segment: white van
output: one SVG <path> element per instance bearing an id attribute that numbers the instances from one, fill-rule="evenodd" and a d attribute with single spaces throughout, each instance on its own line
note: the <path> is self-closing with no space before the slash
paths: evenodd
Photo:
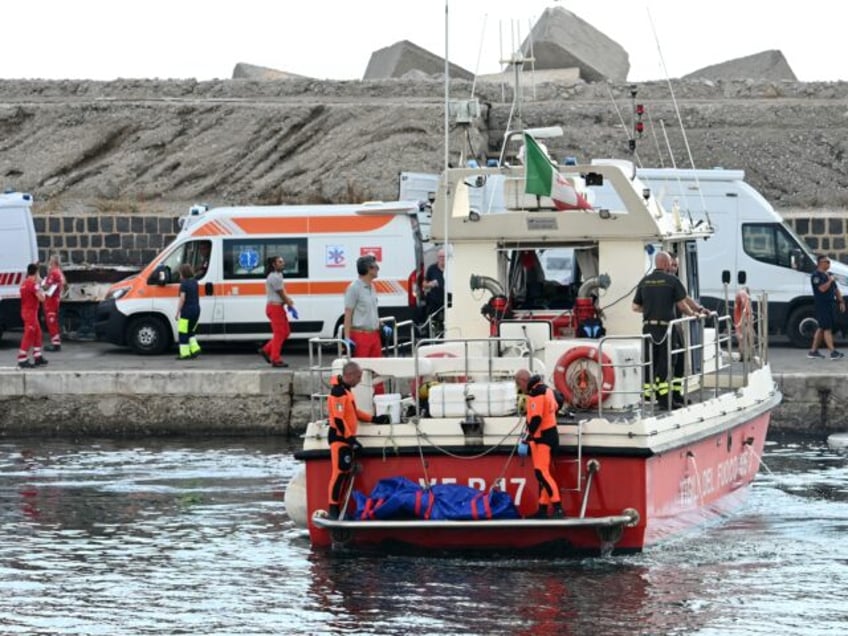
<path id="1" fill-rule="evenodd" d="M 343 321 L 343 294 L 348 284 L 357 277 L 356 259 L 365 254 L 374 254 L 381 265 L 380 276 L 376 281 L 380 316 L 391 315 L 399 321 L 411 319 L 418 301 L 417 290 L 422 273 L 422 245 L 417 217 L 419 209 L 417 201 L 340 205 L 227 207 L 207 210 L 204 206 L 194 206 L 176 239 L 136 276 L 112 285 L 108 298 L 98 305 L 94 328 L 98 339 L 127 346 L 142 354 L 162 353 L 177 339 L 176 312 L 180 264 L 191 263 L 200 284 L 201 315 L 197 333 L 202 341 L 256 341 L 270 337 L 270 325 L 266 317 L 265 264 L 270 256 L 283 256 L 285 263 L 286 290 L 294 299 L 299 318 L 291 321 L 291 338 L 334 337 Z"/>
<path id="2" fill-rule="evenodd" d="M 784 333 L 795 347 L 809 347 L 816 326 L 810 277 L 816 266 L 816 261 L 808 246 L 783 221 L 781 217 L 761 194 L 744 181 L 744 171 L 720 169 L 702 170 L 660 169 L 638 169 L 637 175 L 669 211 L 677 203 L 680 214 L 691 214 L 695 221 L 708 218 L 715 230 L 713 237 L 698 247 L 701 303 L 708 307 L 724 311 L 726 302 L 724 280 L 730 280 L 729 298 L 732 303 L 736 287 L 747 286 L 754 293 L 764 291 L 768 293 L 769 333 Z M 834 261 L 830 270 L 843 290 L 848 289 L 848 265 Z M 847 333 L 848 315 L 838 314 L 837 330 Z"/>
<path id="3" fill-rule="evenodd" d="M 38 261 L 38 252 L 36 236 L 31 212 L 32 198 L 30 194 L 15 192 L 6 192 L 0 195 L 0 337 L 5 330 L 22 327 L 20 312 L 20 294 L 19 289 L 25 275 L 27 265 Z"/>

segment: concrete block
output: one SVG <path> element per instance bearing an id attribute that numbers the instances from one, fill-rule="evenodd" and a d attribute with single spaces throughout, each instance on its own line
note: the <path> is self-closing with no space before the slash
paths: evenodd
<path id="1" fill-rule="evenodd" d="M 522 73 L 521 84 L 525 93 L 531 90 L 532 84 L 553 83 L 567 85 L 573 85 L 581 81 L 580 69 L 576 67 L 556 69 L 537 69 L 533 70 L 528 67 Z M 515 80 L 513 70 L 503 72 L 478 76 L 477 82 L 503 84 L 512 87 Z"/>
<path id="2" fill-rule="evenodd" d="M 26 373 L 18 370 L 14 366 L 0 371 L 0 396 L 13 396 L 22 395 L 24 388 L 24 381 Z"/>
<path id="3" fill-rule="evenodd" d="M 570 68 L 575 67 L 579 68 L 581 77 L 589 82 L 598 82 L 607 79 L 618 81 L 625 81 L 630 67 L 628 54 L 623 47 L 569 11 L 561 7 L 552 7 L 545 10 L 522 45 L 522 53 L 528 57 L 532 54 L 535 61 L 533 65 L 537 70 Z"/>
<path id="4" fill-rule="evenodd" d="M 777 50 L 768 50 L 762 52 L 739 58 L 702 68 L 684 76 L 685 79 L 732 80 L 745 79 L 798 81 L 795 75 L 781 51 Z"/>
<path id="5" fill-rule="evenodd" d="M 444 74 L 444 58 L 434 54 L 408 41 L 404 40 L 373 52 L 371 56 L 363 78 L 365 80 L 372 80 L 404 77 L 407 73 L 420 72 L 430 76 Z M 450 64 L 449 69 L 452 78 L 473 80 L 474 74 L 454 64 Z"/>
<path id="6" fill-rule="evenodd" d="M 235 66 L 232 75 L 232 79 L 266 80 L 280 80 L 305 78 L 305 76 L 289 73 L 266 67 L 248 64 L 239 62 Z"/>

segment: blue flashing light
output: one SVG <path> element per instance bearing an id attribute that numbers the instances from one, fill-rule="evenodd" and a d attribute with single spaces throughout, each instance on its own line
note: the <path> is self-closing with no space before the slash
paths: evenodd
<path id="1" fill-rule="evenodd" d="M 480 167 L 476 159 L 469 159 L 467 162 L 467 167 L 470 168 L 478 168 Z"/>
<path id="2" fill-rule="evenodd" d="M 6 194 L 11 194 L 15 192 L 15 190 L 14 189 L 10 187 L 6 187 L 3 193 Z"/>
<path id="3" fill-rule="evenodd" d="M 572 156 L 566 156 L 564 160 L 563 164 L 567 166 L 573 166 L 577 165 L 577 161 L 576 157 Z"/>
<path id="4" fill-rule="evenodd" d="M 22 195 L 24 201 L 31 201 L 32 199 L 32 195 L 27 193 Z"/>
<path id="5" fill-rule="evenodd" d="M 493 158 L 491 158 L 487 160 L 487 167 L 498 167 L 498 160 Z"/>

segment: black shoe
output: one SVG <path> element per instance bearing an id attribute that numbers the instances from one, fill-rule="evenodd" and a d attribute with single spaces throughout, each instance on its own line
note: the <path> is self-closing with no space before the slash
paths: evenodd
<path id="1" fill-rule="evenodd" d="M 200 356 L 200 352 L 192 352 L 189 357 L 192 359 L 196 359 L 197 358 Z"/>
<path id="2" fill-rule="evenodd" d="M 271 362 L 272 367 L 279 368 L 285 368 L 289 367 L 289 364 L 285 362 L 281 361 Z"/>
<path id="3" fill-rule="evenodd" d="M 530 517 L 533 519 L 548 519 L 548 509 L 546 505 L 540 505 L 540 506 L 536 513 Z"/>
<path id="4" fill-rule="evenodd" d="M 58 345 L 48 344 L 44 346 L 44 350 L 47 351 L 53 352 L 57 352 L 61 351 L 61 345 Z"/>
<path id="5" fill-rule="evenodd" d="M 34 359 L 33 367 L 34 366 L 44 366 L 48 364 L 48 361 L 44 358 L 40 356 Z"/>
<path id="6" fill-rule="evenodd" d="M 18 361 L 17 365 L 19 369 L 26 369 L 33 368 L 36 366 L 28 360 L 24 360 L 19 362 Z"/>
<path id="7" fill-rule="evenodd" d="M 329 504 L 329 510 L 328 514 L 329 518 L 334 519 L 338 519 L 339 517 L 340 509 L 339 505 L 333 504 Z"/>
<path id="8" fill-rule="evenodd" d="M 554 504 L 551 516 L 551 518 L 556 519 L 561 519 L 565 518 L 564 512 L 560 504 Z"/>
<path id="9" fill-rule="evenodd" d="M 263 348 L 258 348 L 257 353 L 263 357 L 266 362 L 266 363 L 271 364 L 272 362 L 270 356 L 267 354 Z"/>

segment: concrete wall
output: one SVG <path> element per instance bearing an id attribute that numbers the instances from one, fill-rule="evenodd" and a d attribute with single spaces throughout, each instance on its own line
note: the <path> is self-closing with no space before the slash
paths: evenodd
<path id="1" fill-rule="evenodd" d="M 92 372 L 41 371 L 26 373 L 0 370 L 0 436 L 91 436 L 124 437 L 181 435 L 198 436 L 253 436 L 270 435 L 289 436 L 302 434 L 311 416 L 308 372 L 236 371 L 202 370 L 147 371 L 135 370 Z M 842 375 L 777 374 L 775 378 L 784 395 L 784 402 L 773 412 L 772 429 L 820 434 L 845 430 L 844 405 L 848 400 L 848 387 Z"/>

